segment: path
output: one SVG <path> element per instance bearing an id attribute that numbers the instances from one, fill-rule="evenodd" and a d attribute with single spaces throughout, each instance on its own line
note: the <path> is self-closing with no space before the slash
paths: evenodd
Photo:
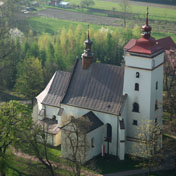
<path id="1" fill-rule="evenodd" d="M 122 26 L 122 24 L 123 24 L 121 19 L 117 18 L 102 16 L 87 14 L 75 12 L 63 10 L 51 8 L 49 8 L 44 10 L 38 11 L 38 15 L 41 16 L 45 16 L 45 17 L 61 19 L 67 20 L 74 21 L 84 22 L 94 24 L 106 25 L 115 26 Z"/>
<path id="2" fill-rule="evenodd" d="M 106 174 L 103 175 L 90 172 L 90 171 L 83 170 L 81 171 L 82 175 L 87 176 L 130 176 L 134 175 L 147 173 L 149 171 L 146 169 L 138 169 L 134 170 L 122 171 L 121 172 Z M 29 155 L 20 151 L 15 151 L 14 149 L 13 153 L 17 156 L 20 157 L 34 161 L 39 161 L 36 157 L 32 156 Z M 153 168 L 152 171 L 165 170 L 169 170 L 174 168 L 174 165 L 170 164 L 168 164 L 161 168 Z M 58 167 L 65 170 L 70 170 L 70 168 L 69 167 L 59 163 L 52 162 L 53 166 Z"/>

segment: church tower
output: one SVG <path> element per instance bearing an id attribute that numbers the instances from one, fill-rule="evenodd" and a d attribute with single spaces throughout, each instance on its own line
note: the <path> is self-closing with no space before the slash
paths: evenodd
<path id="1" fill-rule="evenodd" d="M 163 72 L 164 56 L 164 52 L 162 48 L 155 39 L 151 36 L 151 32 L 152 28 L 148 23 L 148 10 L 147 8 L 146 23 L 142 28 L 141 38 L 136 40 L 132 39 L 125 47 L 125 69 L 123 90 L 123 94 L 128 94 L 127 106 L 126 113 L 126 147 L 127 153 L 131 153 L 130 147 L 131 143 L 137 141 L 138 135 L 138 127 L 144 122 L 150 120 L 161 125 L 162 125 L 162 106 L 163 100 L 162 96 L 163 88 Z"/>

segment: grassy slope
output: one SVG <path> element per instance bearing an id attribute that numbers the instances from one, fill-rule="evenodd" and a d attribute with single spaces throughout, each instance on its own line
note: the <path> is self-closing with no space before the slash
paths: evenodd
<path id="1" fill-rule="evenodd" d="M 176 10 L 168 8 L 152 7 L 149 8 L 150 14 L 150 18 L 153 19 L 157 19 L 171 21 L 175 21 L 176 17 Z M 93 8 L 109 10 L 113 10 L 111 9 L 114 8 L 118 11 L 122 11 L 121 7 L 120 7 L 119 3 L 103 1 L 104 0 L 94 0 L 95 2 L 95 6 L 94 4 Z M 144 18 L 144 16 L 146 13 L 146 6 L 132 5 L 130 5 L 130 12 L 135 13 L 141 14 Z M 72 5 L 73 3 L 79 5 L 81 0 L 68 0 Z"/>
<path id="2" fill-rule="evenodd" d="M 31 17 L 29 21 L 31 26 L 33 30 L 37 31 L 39 34 L 47 32 L 53 34 L 58 32 L 63 28 L 64 28 L 68 29 L 71 24 L 75 29 L 78 24 L 81 24 L 85 30 L 86 32 L 88 23 L 79 22 L 75 22 L 67 20 L 56 19 L 52 18 L 38 17 Z M 161 37 L 171 36 L 174 41 L 176 42 L 176 35 L 175 35 L 171 33 L 159 33 L 154 32 L 153 35 L 156 39 L 163 38 Z M 91 24 L 91 27 L 95 30 L 101 29 L 102 25 L 99 25 Z M 117 27 L 108 26 L 107 28 L 111 29 L 112 30 L 116 28 L 120 29 L 118 30 L 123 30 L 123 28 Z"/>

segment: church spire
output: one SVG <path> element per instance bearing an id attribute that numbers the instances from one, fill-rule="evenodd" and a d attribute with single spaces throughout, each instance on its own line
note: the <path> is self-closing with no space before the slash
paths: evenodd
<path id="1" fill-rule="evenodd" d="M 149 9 L 147 6 L 146 20 L 146 24 L 142 26 L 142 37 L 146 39 L 149 39 L 150 37 L 151 32 L 152 28 L 151 27 L 148 23 L 149 10 L 148 12 L 148 8 Z"/>
<path id="2" fill-rule="evenodd" d="M 83 69 L 87 69 L 91 64 L 93 61 L 93 53 L 91 51 L 91 47 L 93 43 L 90 39 L 89 30 L 89 24 L 88 26 L 88 32 L 87 39 L 84 43 L 85 45 L 85 49 L 83 54 L 82 55 L 82 63 Z"/>

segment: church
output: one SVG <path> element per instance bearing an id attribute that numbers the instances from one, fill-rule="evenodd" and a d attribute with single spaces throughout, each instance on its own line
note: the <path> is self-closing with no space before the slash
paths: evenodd
<path id="1" fill-rule="evenodd" d="M 38 108 L 38 123 L 47 124 L 49 128 L 47 132 L 50 136 L 48 142 L 50 145 L 57 146 L 61 144 L 61 153 L 64 158 L 69 158 L 69 152 L 64 141 L 64 133 L 65 123 L 69 117 L 73 117 L 78 120 L 85 120 L 85 130 L 88 142 L 90 146 L 87 152 L 86 161 L 102 153 L 102 146 L 104 146 L 105 152 L 112 155 L 117 156 L 120 160 L 124 159 L 125 154 L 133 154 L 134 152 L 132 145 L 138 142 L 138 127 L 142 122 L 150 120 L 162 126 L 162 105 L 163 99 L 162 95 L 163 89 L 163 76 L 164 54 L 166 49 L 172 48 L 176 48 L 175 44 L 170 37 L 167 37 L 156 41 L 151 35 L 152 29 L 148 23 L 148 14 L 147 12 L 146 23 L 142 28 L 142 33 L 140 38 L 136 40 L 132 39 L 124 46 L 124 63 L 120 66 L 98 63 L 96 63 L 93 53 L 91 49 L 92 43 L 88 31 L 88 38 L 85 42 L 85 50 L 80 59 L 77 59 L 71 73 L 57 70 L 44 90 L 36 97 Z"/>

